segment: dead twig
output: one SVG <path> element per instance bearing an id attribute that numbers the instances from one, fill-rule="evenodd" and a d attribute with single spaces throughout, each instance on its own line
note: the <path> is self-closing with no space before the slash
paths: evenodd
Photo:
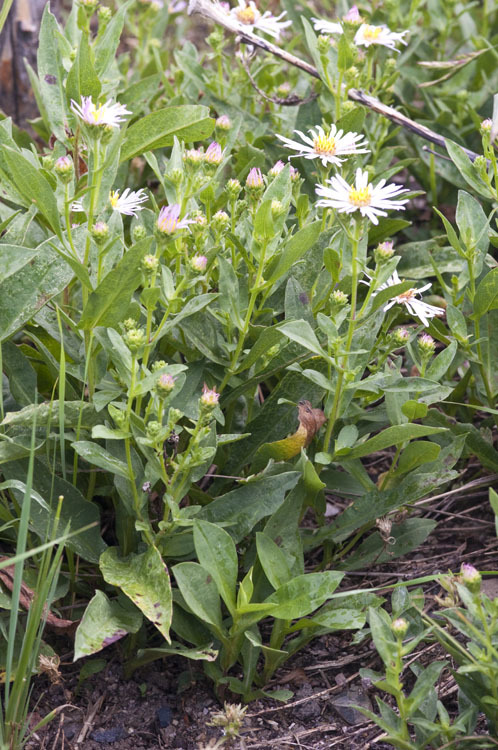
<path id="1" fill-rule="evenodd" d="M 318 70 L 312 65 L 272 43 L 247 30 L 223 9 L 219 3 L 211 0 L 190 0 L 188 8 L 189 15 L 199 14 L 219 25 L 236 35 L 240 42 L 259 48 L 302 70 L 312 77 L 321 80 Z M 418 136 L 441 147 L 446 147 L 445 138 L 425 126 L 419 124 L 400 113 L 392 107 L 385 105 L 376 98 L 358 89 L 350 89 L 347 94 L 350 99 L 389 119 L 396 124 L 412 132 Z M 468 149 L 462 148 L 471 161 L 475 160 L 478 154 Z"/>

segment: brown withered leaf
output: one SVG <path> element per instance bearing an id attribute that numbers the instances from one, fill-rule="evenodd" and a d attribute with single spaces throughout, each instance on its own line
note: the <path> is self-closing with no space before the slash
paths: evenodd
<path id="1" fill-rule="evenodd" d="M 61 634 L 73 635 L 77 628 L 79 621 L 65 620 L 50 612 L 48 612 L 46 620 L 46 625 Z M 20 595 L 20 604 L 23 609 L 29 610 L 35 596 L 35 592 L 22 581 Z M 0 580 L 11 593 L 13 589 L 15 565 L 10 565 L 0 570 Z M 0 557 L 0 562 L 8 561 L 8 557 Z"/>
<path id="2" fill-rule="evenodd" d="M 302 448 L 308 446 L 315 435 L 326 421 L 325 415 L 321 409 L 313 408 L 311 403 L 307 400 L 301 400 L 298 404 L 298 417 L 299 423 L 298 428 L 295 433 L 281 440 L 269 443 L 266 443 L 259 448 L 258 453 L 261 458 L 267 459 L 272 458 L 278 461 L 287 460 L 299 454 Z"/>

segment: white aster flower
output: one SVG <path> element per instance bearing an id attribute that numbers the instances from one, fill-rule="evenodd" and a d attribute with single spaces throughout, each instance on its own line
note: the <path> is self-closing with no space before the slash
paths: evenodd
<path id="1" fill-rule="evenodd" d="M 328 164 L 341 165 L 344 159 L 339 158 L 356 154 L 369 153 L 369 149 L 363 148 L 368 144 L 362 135 L 355 132 L 344 133 L 343 130 L 338 130 L 333 124 L 327 134 L 321 126 L 309 130 L 310 137 L 297 130 L 293 131 L 303 140 L 304 144 L 287 138 L 278 134 L 277 137 L 284 143 L 286 147 L 297 151 L 298 153 L 292 156 L 302 156 L 307 159 L 320 159 L 324 167 Z"/>
<path id="2" fill-rule="evenodd" d="M 444 314 L 444 309 L 436 306 L 431 305 L 415 297 L 430 288 L 433 284 L 429 283 L 418 289 L 412 288 L 392 298 L 384 307 L 384 311 L 388 310 L 396 304 L 401 304 L 405 306 L 411 315 L 418 317 L 426 328 L 429 324 L 429 319 Z M 398 273 L 394 271 L 391 277 L 376 290 L 373 294 L 374 297 L 379 291 L 401 283 Z"/>
<path id="3" fill-rule="evenodd" d="M 81 96 L 81 104 L 77 104 L 74 100 L 71 100 L 71 108 L 72 112 L 82 119 L 86 124 L 90 125 L 118 127 L 120 123 L 124 122 L 124 115 L 131 114 L 124 105 L 118 103 L 114 103 L 110 100 L 98 106 L 93 103 L 91 95 L 90 97 Z"/>
<path id="4" fill-rule="evenodd" d="M 368 172 L 358 168 L 354 185 L 349 185 L 342 176 L 337 175 L 326 181 L 330 186 L 316 185 L 316 193 L 323 198 L 316 203 L 317 206 L 337 209 L 341 213 L 352 213 L 359 210 L 362 216 L 366 216 L 374 224 L 378 224 L 378 216 L 387 216 L 386 209 L 404 209 L 404 205 L 409 199 L 393 200 L 403 193 L 410 191 L 394 184 L 386 184 L 386 180 L 382 180 L 374 187 L 369 181 Z"/>
<path id="5" fill-rule="evenodd" d="M 261 13 L 256 6 L 254 0 L 249 0 L 249 3 L 244 0 L 238 0 L 238 6 L 229 11 L 230 15 L 237 21 L 241 28 L 241 31 L 260 31 L 276 39 L 278 39 L 282 30 L 290 26 L 292 22 L 282 20 L 286 14 L 285 10 L 279 16 L 274 16 L 268 11 Z"/>
<path id="6" fill-rule="evenodd" d="M 310 19 L 313 21 L 315 31 L 317 31 L 322 34 L 342 34 L 343 32 L 342 23 L 328 21 L 321 19 L 315 18 Z"/>
<path id="7" fill-rule="evenodd" d="M 409 33 L 407 30 L 399 33 L 393 32 L 386 26 L 376 26 L 365 24 L 361 24 L 354 38 L 354 43 L 358 46 L 364 46 L 368 48 L 372 45 L 381 45 L 398 52 L 395 45 L 400 42 L 406 45 L 408 43 L 404 39 L 404 35 Z"/>
<path id="8" fill-rule="evenodd" d="M 110 202 L 113 209 L 123 215 L 133 216 L 137 217 L 137 212 L 144 208 L 141 204 L 147 201 L 148 197 L 144 190 L 132 191 L 127 187 L 121 196 L 119 191 L 111 191 L 109 197 Z"/>

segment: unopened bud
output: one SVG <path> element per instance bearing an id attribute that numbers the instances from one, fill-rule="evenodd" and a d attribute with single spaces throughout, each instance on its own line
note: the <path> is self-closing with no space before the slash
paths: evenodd
<path id="1" fill-rule="evenodd" d="M 211 411 L 217 406 L 219 399 L 220 394 L 216 390 L 215 388 L 211 389 L 205 384 L 203 386 L 203 391 L 202 395 L 200 399 L 200 404 L 204 411 Z"/>
<path id="2" fill-rule="evenodd" d="M 207 149 L 204 155 L 204 161 L 208 166 L 216 167 L 220 165 L 223 159 L 223 152 L 220 144 L 215 141 L 210 144 Z"/>
<path id="3" fill-rule="evenodd" d="M 71 157 L 66 155 L 60 157 L 55 161 L 54 170 L 60 180 L 64 183 L 68 183 L 72 179 L 74 171 L 74 166 Z"/>
<path id="4" fill-rule="evenodd" d="M 421 354 L 424 359 L 430 358 L 434 354 L 435 350 L 435 342 L 433 338 L 427 334 L 422 334 L 418 339 L 418 347 Z"/>
<path id="5" fill-rule="evenodd" d="M 230 222 L 230 218 L 226 212 L 221 210 L 214 214 L 212 220 L 211 225 L 213 229 L 216 233 L 219 233 L 226 229 Z"/>
<path id="6" fill-rule="evenodd" d="M 482 578 L 480 572 L 473 566 L 464 562 L 461 567 L 460 575 L 462 583 L 473 593 L 476 593 L 480 591 L 481 583 Z"/>
<path id="7" fill-rule="evenodd" d="M 278 160 L 269 171 L 268 175 L 273 178 L 277 176 L 282 172 L 285 167 L 285 163 L 281 160 Z"/>
<path id="8" fill-rule="evenodd" d="M 396 618 L 391 624 L 391 629 L 394 635 L 401 639 L 405 636 L 408 630 L 408 622 L 403 618 Z"/>
<path id="9" fill-rule="evenodd" d="M 222 131 L 226 131 L 231 130 L 232 124 L 230 119 L 225 113 L 217 118 L 215 124 L 218 129 Z"/>
<path id="10" fill-rule="evenodd" d="M 132 230 L 132 238 L 135 243 L 146 238 L 147 236 L 147 231 L 143 225 L 139 224 L 135 224 Z"/>
<path id="11" fill-rule="evenodd" d="M 394 254 L 393 242 L 389 241 L 384 242 L 379 244 L 374 252 L 374 258 L 378 264 L 382 263 L 390 259 Z"/>
<path id="12" fill-rule="evenodd" d="M 238 179 L 229 179 L 226 184 L 225 188 L 231 200 L 235 200 L 241 192 L 241 185 Z"/>
<path id="13" fill-rule="evenodd" d="M 131 352 L 137 352 L 141 347 L 145 345 L 146 341 L 146 337 L 145 333 L 142 329 L 132 328 L 126 332 L 124 338 L 126 343 Z"/>
<path id="14" fill-rule="evenodd" d="M 206 270 L 207 262 L 207 257 L 203 255 L 196 255 L 191 258 L 190 263 L 192 270 L 198 273 L 202 273 Z"/>
<path id="15" fill-rule="evenodd" d="M 271 203 L 271 208 L 272 218 L 276 218 L 284 213 L 286 209 L 285 208 L 281 201 L 274 199 Z"/>
<path id="16" fill-rule="evenodd" d="M 392 334 L 393 341 L 397 347 L 405 346 L 408 342 L 410 338 L 410 335 L 407 329 L 403 328 L 397 328 Z"/>
<path id="17" fill-rule="evenodd" d="M 99 246 L 103 245 L 109 238 L 109 227 L 106 222 L 101 221 L 97 221 L 93 226 L 91 230 L 91 234 L 96 244 Z"/>
<path id="18" fill-rule="evenodd" d="M 348 302 L 348 297 L 342 290 L 336 289 L 331 293 L 330 298 L 330 302 L 332 306 L 336 308 L 344 307 Z"/>
<path id="19" fill-rule="evenodd" d="M 156 384 L 156 389 L 159 395 L 166 395 L 170 393 L 174 389 L 175 383 L 175 379 L 170 373 L 164 373 L 160 375 Z"/>
<path id="20" fill-rule="evenodd" d="M 159 259 L 155 255 L 149 254 L 142 259 L 142 269 L 147 275 L 151 275 L 157 272 L 159 265 Z"/>
<path id="21" fill-rule="evenodd" d="M 317 39 L 317 44 L 320 55 L 326 55 L 328 52 L 330 47 L 331 41 L 330 37 L 325 35 L 319 35 Z"/>

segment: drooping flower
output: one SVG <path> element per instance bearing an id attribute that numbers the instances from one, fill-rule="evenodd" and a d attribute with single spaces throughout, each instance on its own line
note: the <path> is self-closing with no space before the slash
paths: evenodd
<path id="1" fill-rule="evenodd" d="M 71 108 L 72 112 L 82 119 L 85 123 L 89 125 L 119 127 L 120 123 L 125 121 L 124 115 L 132 114 L 127 110 L 125 106 L 118 103 L 114 103 L 110 100 L 98 106 L 93 103 L 91 95 L 88 97 L 82 96 L 80 105 L 71 99 Z"/>
<path id="2" fill-rule="evenodd" d="M 180 220 L 180 214 L 181 208 L 179 204 L 173 204 L 169 206 L 163 206 L 160 211 L 157 221 L 157 227 L 160 232 L 167 235 L 173 234 L 176 230 L 180 229 L 187 228 L 189 224 L 193 223 L 193 220 L 187 218 L 186 216 Z"/>
<path id="3" fill-rule="evenodd" d="M 141 204 L 147 201 L 148 197 L 144 190 L 132 191 L 127 187 L 121 196 L 119 191 L 111 191 L 109 197 L 110 203 L 113 210 L 118 211 L 120 214 L 124 215 L 137 217 L 137 212 L 144 208 Z"/>
<path id="4" fill-rule="evenodd" d="M 337 175 L 326 181 L 330 186 L 316 185 L 316 193 L 323 198 L 316 203 L 317 206 L 337 209 L 341 213 L 352 213 L 359 210 L 362 216 L 367 216 L 374 224 L 378 224 L 378 216 L 387 216 L 386 209 L 393 209 L 404 210 L 404 204 L 408 202 L 407 199 L 393 200 L 403 193 L 408 192 L 408 190 L 394 184 L 386 184 L 386 180 L 382 180 L 374 187 L 369 181 L 368 172 L 358 168 L 354 185 L 349 185 L 342 176 Z"/>
<path id="5" fill-rule="evenodd" d="M 365 24 L 361 24 L 354 38 L 354 43 L 358 46 L 364 46 L 368 48 L 372 45 L 381 45 L 398 52 L 396 45 L 399 41 L 406 46 L 407 42 L 403 37 L 410 32 L 406 30 L 402 32 L 393 32 L 386 26 L 376 26 Z"/>
<path id="6" fill-rule="evenodd" d="M 444 314 L 444 309 L 429 304 L 416 297 L 433 285 L 429 283 L 418 289 L 412 288 L 392 298 L 383 308 L 385 312 L 396 304 L 403 304 L 412 316 L 418 317 L 426 328 L 429 324 L 429 319 Z M 379 291 L 401 283 L 401 280 L 396 270 L 391 277 L 376 290 L 373 294 L 374 297 Z"/>
<path id="7" fill-rule="evenodd" d="M 241 28 L 241 31 L 260 31 L 278 40 L 281 31 L 291 25 L 291 21 L 282 20 L 286 14 L 285 10 L 279 16 L 274 16 L 268 11 L 261 13 L 256 6 L 254 0 L 249 0 L 249 3 L 244 0 L 238 0 L 238 6 L 229 11 L 230 15 L 237 21 Z"/>
<path id="8" fill-rule="evenodd" d="M 332 164 L 340 167 L 344 159 L 340 158 L 356 154 L 369 153 L 368 149 L 364 148 L 367 144 L 363 135 L 353 132 L 344 133 L 343 130 L 338 130 L 333 124 L 327 134 L 321 126 L 309 130 L 310 136 L 306 135 L 302 132 L 297 130 L 293 131 L 303 140 L 304 144 L 277 134 L 277 138 L 283 142 L 286 147 L 298 152 L 289 158 L 302 156 L 307 159 L 319 158 L 323 165 Z"/>

